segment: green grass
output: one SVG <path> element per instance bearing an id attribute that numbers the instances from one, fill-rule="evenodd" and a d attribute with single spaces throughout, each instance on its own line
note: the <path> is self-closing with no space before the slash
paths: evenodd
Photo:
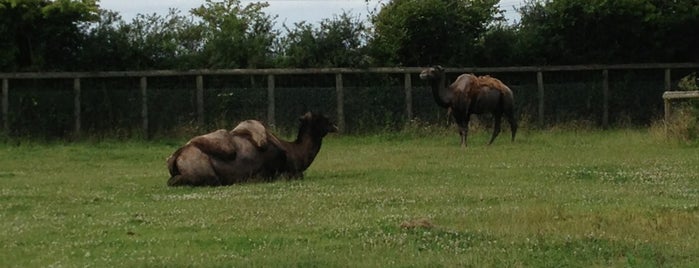
<path id="1" fill-rule="evenodd" d="M 696 267 L 699 263 L 699 152 L 697 146 L 670 142 L 655 138 L 647 130 L 571 131 L 522 131 L 516 142 L 510 144 L 507 131 L 491 146 L 486 146 L 487 132 L 473 132 L 466 150 L 458 148 L 458 135 L 452 130 L 366 136 L 328 136 L 320 153 L 303 180 L 246 184 L 215 188 L 170 188 L 165 185 L 168 176 L 164 159 L 184 142 L 97 142 L 63 143 L 7 142 L 0 144 L 0 267 L 80 266 L 117 267 L 148 266 L 220 266 L 419 267 L 432 266 L 623 267 Z"/>

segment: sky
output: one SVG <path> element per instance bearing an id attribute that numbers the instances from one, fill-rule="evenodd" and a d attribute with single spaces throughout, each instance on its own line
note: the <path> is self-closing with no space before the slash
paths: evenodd
<path id="1" fill-rule="evenodd" d="M 276 22 L 277 26 L 281 26 L 282 22 L 290 26 L 297 22 L 304 21 L 311 23 L 317 23 L 324 19 L 329 19 L 346 11 L 362 19 L 366 19 L 368 11 L 378 7 L 381 0 L 369 0 L 368 4 L 363 0 L 266 0 L 271 5 L 262 11 L 270 15 L 278 15 Z M 204 4 L 206 0 L 138 0 L 134 1 L 116 0 L 100 0 L 100 8 L 119 12 L 128 23 L 138 14 L 150 14 L 155 13 L 163 15 L 167 14 L 168 8 L 177 8 L 184 14 L 188 14 L 189 10 L 200 6 Z M 511 22 L 519 19 L 519 15 L 515 11 L 513 7 L 518 7 L 523 5 L 524 0 L 500 0 L 500 7 L 505 10 L 505 16 Z M 265 0 L 241 0 L 242 5 L 246 5 L 251 2 L 264 2 Z"/>

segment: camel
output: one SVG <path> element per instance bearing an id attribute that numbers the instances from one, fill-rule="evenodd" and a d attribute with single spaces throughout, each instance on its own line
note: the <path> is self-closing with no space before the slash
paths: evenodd
<path id="1" fill-rule="evenodd" d="M 174 152 L 167 160 L 168 169 L 171 176 L 167 183 L 170 186 L 213 186 L 228 185 L 250 181 L 257 178 L 269 181 L 279 177 L 298 179 L 303 177 L 303 173 L 311 164 L 321 148 L 322 140 L 329 132 L 337 132 L 337 128 L 326 116 L 309 112 L 299 118 L 300 125 L 296 141 L 290 142 L 281 140 L 259 121 L 253 120 L 247 120 L 240 123 L 231 131 L 222 129 L 203 135 L 192 138 L 183 146 Z"/>
<path id="2" fill-rule="evenodd" d="M 467 144 L 468 127 L 470 118 L 472 114 L 480 115 L 489 113 L 493 115 L 494 121 L 494 127 L 491 139 L 488 144 L 491 145 L 500 132 L 502 115 L 504 114 L 509 123 L 512 135 L 512 141 L 514 141 L 517 129 L 517 123 L 514 117 L 514 100 L 512 91 L 503 83 L 499 80 L 488 75 L 478 77 L 472 74 L 462 74 L 450 85 L 446 88 L 444 69 L 440 66 L 435 66 L 423 70 L 420 74 L 421 80 L 427 80 L 430 84 L 434 99 L 439 106 L 448 109 L 458 126 L 461 139 L 461 147 L 465 148 Z"/>

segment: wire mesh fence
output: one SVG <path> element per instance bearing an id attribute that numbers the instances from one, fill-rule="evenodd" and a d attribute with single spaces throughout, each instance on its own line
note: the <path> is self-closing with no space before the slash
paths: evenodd
<path id="1" fill-rule="evenodd" d="M 342 123 L 345 133 L 361 133 L 399 129 L 414 120 L 430 124 L 443 124 L 446 120 L 446 111 L 436 105 L 427 83 L 417 78 L 421 68 L 377 68 L 373 69 L 336 69 L 176 71 L 84 73 L 0 73 L 3 83 L 2 127 L 5 133 L 14 136 L 45 137 L 65 137 L 82 134 L 126 137 L 141 136 L 168 136 L 184 130 L 202 131 L 234 127 L 237 122 L 248 119 L 261 120 L 281 131 L 294 130 L 298 116 L 309 110 L 321 112 Z M 589 66 L 478 68 L 447 68 L 447 81 L 452 81 L 462 73 L 488 74 L 501 80 L 513 90 L 518 118 L 531 121 L 528 125 L 545 126 L 581 122 L 597 127 L 643 126 L 663 117 L 662 93 L 684 76 L 699 71 L 699 64 L 663 64 L 657 65 Z"/>

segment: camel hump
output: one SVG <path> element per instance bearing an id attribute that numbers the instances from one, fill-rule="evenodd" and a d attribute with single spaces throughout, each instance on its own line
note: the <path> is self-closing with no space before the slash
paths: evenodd
<path id="1" fill-rule="evenodd" d="M 498 90 L 505 94 L 510 95 L 512 95 L 512 92 L 509 87 L 504 84 L 503 82 L 496 78 L 492 77 L 489 75 L 485 75 L 483 76 L 479 76 L 477 79 L 477 83 L 478 87 L 487 87 Z"/>
<path id="2" fill-rule="evenodd" d="M 236 148 L 231 136 L 226 129 L 220 129 L 213 132 L 198 136 L 193 138 L 185 144 L 185 146 L 189 145 L 194 146 L 200 149 L 203 153 L 214 155 L 218 157 L 229 158 L 234 158 L 236 153 Z"/>
<path id="3" fill-rule="evenodd" d="M 231 134 L 239 136 L 248 136 L 250 141 L 258 148 L 262 148 L 267 145 L 268 135 L 266 127 L 259 121 L 255 120 L 245 120 L 238 124 L 231 132 Z"/>
<path id="4" fill-rule="evenodd" d="M 454 90 L 456 94 L 468 93 L 469 90 L 473 87 L 474 87 L 477 82 L 478 78 L 472 74 L 466 74 L 466 73 L 461 75 L 453 82 L 451 86 Z"/>

